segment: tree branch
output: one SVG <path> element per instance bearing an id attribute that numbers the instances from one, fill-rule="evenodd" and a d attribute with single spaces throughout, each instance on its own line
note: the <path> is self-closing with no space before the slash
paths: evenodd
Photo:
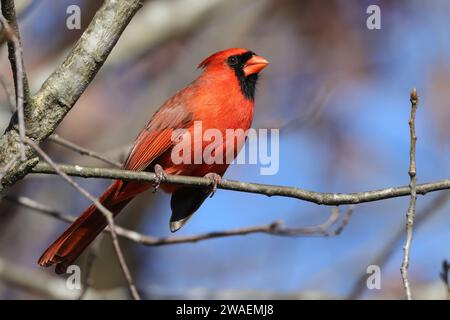
<path id="1" fill-rule="evenodd" d="M 216 231 L 196 235 L 188 236 L 155 237 L 146 235 L 115 225 L 114 230 L 118 236 L 136 243 L 147 246 L 156 246 L 177 244 L 184 243 L 194 243 L 200 241 L 223 237 L 238 236 L 259 233 L 281 236 L 310 236 L 314 235 L 331 236 L 339 235 L 348 223 L 354 210 L 354 206 L 350 206 L 338 225 L 340 214 L 337 206 L 333 209 L 328 219 L 323 223 L 317 226 L 293 228 L 284 227 L 282 221 L 278 221 L 268 224 L 234 229 L 222 231 Z M 34 200 L 23 196 L 17 197 L 7 195 L 4 200 L 20 205 L 68 223 L 72 223 L 76 218 L 49 207 Z M 110 233 L 110 228 L 108 227 L 103 231 Z M 333 230 L 331 227 L 337 224 Z"/>
<path id="2" fill-rule="evenodd" d="M 417 192 L 416 173 L 416 143 L 417 139 L 415 131 L 415 119 L 418 103 L 418 97 L 416 89 L 413 89 L 410 96 L 411 106 L 411 111 L 409 123 L 410 131 L 410 161 L 409 170 L 410 182 L 409 186 L 410 190 L 410 201 L 406 216 L 407 220 L 406 225 L 406 242 L 404 248 L 404 254 L 402 263 L 400 269 L 406 296 L 408 300 L 412 300 L 411 291 L 408 276 L 408 272 L 410 256 L 410 251 L 413 235 L 413 229 L 416 205 Z"/>
<path id="3" fill-rule="evenodd" d="M 384 189 L 352 193 L 324 193 L 311 191 L 294 187 L 271 185 L 236 181 L 232 180 L 223 179 L 217 185 L 218 189 L 259 194 L 270 196 L 277 196 L 293 198 L 322 205 L 334 206 L 341 205 L 355 204 L 378 201 L 410 195 L 410 190 L 408 186 L 392 187 Z M 139 172 L 108 168 L 98 168 L 75 165 L 58 165 L 61 170 L 69 175 L 87 178 L 105 178 L 155 182 L 155 174 L 152 172 L 147 172 L 143 171 Z M 203 177 L 196 177 L 172 175 L 166 175 L 166 179 L 162 183 L 173 184 L 205 188 L 211 186 L 211 180 Z M 422 195 L 428 193 L 443 190 L 450 189 L 450 179 L 421 184 L 417 184 L 416 193 Z M 40 162 L 31 172 L 34 173 L 55 174 L 55 171 L 49 166 Z"/>
<path id="4" fill-rule="evenodd" d="M 25 114 L 26 134 L 38 144 L 44 140 L 53 132 L 75 103 L 95 76 L 103 64 L 125 28 L 133 16 L 142 5 L 140 0 L 132 0 L 122 1 L 106 0 L 95 16 L 90 24 L 62 64 L 48 78 L 37 93 L 30 98 L 26 109 L 30 111 Z M 16 161 L 0 180 L 0 192 L 4 192 L 7 188 L 25 176 L 38 161 L 36 154 L 30 146 L 25 146 L 26 161 Z M 4 167 L 19 153 L 21 141 L 13 117 L 7 130 L 0 139 L 0 168 Z"/>

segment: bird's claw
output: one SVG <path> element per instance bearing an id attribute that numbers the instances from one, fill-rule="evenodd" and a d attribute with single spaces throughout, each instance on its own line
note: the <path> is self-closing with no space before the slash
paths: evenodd
<path id="1" fill-rule="evenodd" d="M 156 192 L 160 186 L 161 182 L 163 182 L 166 178 L 166 174 L 164 170 L 161 165 L 157 164 L 156 164 L 154 168 L 155 178 L 155 180 L 152 185 L 154 190 L 153 189 L 153 193 L 157 193 Z"/>
<path id="2" fill-rule="evenodd" d="M 222 179 L 220 175 L 216 173 L 209 173 L 204 176 L 204 177 L 210 179 L 211 183 L 211 184 L 210 188 L 208 192 L 210 193 L 210 198 L 213 197 L 213 196 L 217 190 L 217 187 L 219 183 L 220 183 Z"/>

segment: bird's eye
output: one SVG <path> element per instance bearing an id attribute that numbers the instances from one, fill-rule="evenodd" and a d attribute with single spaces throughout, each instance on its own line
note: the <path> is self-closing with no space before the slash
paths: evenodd
<path id="1" fill-rule="evenodd" d="M 230 56 L 228 59 L 228 63 L 230 66 L 234 66 L 237 65 L 238 61 L 238 58 L 235 56 Z"/>

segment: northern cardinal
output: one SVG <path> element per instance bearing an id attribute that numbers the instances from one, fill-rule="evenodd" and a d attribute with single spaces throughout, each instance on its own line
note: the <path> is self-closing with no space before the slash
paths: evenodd
<path id="1" fill-rule="evenodd" d="M 199 176 L 211 177 L 214 191 L 218 181 L 230 163 L 214 163 L 203 161 L 199 164 L 192 161 L 188 163 L 174 163 L 172 156 L 173 147 L 188 134 L 193 134 L 195 122 L 201 122 L 202 130 L 217 129 L 225 136 L 226 129 L 241 129 L 246 132 L 250 127 L 253 117 L 255 88 L 259 72 L 268 65 L 268 61 L 250 50 L 239 48 L 233 48 L 218 52 L 205 59 L 198 67 L 204 70 L 195 80 L 166 101 L 153 116 L 145 127 L 139 134 L 123 166 L 125 170 L 145 171 L 154 171 L 160 181 L 164 174 Z M 92 204 L 71 225 L 42 255 L 38 261 L 39 265 L 47 267 L 56 264 L 55 272 L 63 273 L 107 225 L 105 216 Z M 183 226 L 204 201 L 212 191 L 192 187 L 169 185 L 161 185 L 162 190 L 172 193 L 171 202 L 172 215 L 170 221 L 170 228 L 173 233 Z M 116 216 L 135 196 L 152 187 L 151 183 L 131 181 L 115 180 L 99 198 L 100 202 Z M 243 144 L 228 141 L 220 146 L 224 154 L 231 151 L 227 147 L 231 146 L 232 158 L 236 156 Z M 178 139 L 174 139 L 174 132 L 180 132 Z M 204 149 L 206 144 L 203 140 L 199 147 Z"/>

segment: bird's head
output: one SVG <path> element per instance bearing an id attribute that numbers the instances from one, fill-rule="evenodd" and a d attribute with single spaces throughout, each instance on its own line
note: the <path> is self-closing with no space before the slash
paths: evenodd
<path id="1" fill-rule="evenodd" d="M 255 86 L 258 78 L 258 74 L 270 63 L 264 58 L 257 55 L 251 50 L 240 48 L 233 48 L 221 51 L 215 53 L 204 60 L 199 64 L 199 68 L 203 69 L 207 72 L 220 72 L 224 74 L 233 74 L 239 82 L 242 92 L 246 98 L 253 100 L 254 98 Z"/>

